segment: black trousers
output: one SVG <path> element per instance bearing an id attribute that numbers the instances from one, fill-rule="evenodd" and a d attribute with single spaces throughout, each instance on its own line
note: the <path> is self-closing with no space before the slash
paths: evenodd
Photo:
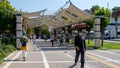
<path id="1" fill-rule="evenodd" d="M 54 44 L 54 40 L 51 40 L 52 46 L 53 48 Z"/>
<path id="2" fill-rule="evenodd" d="M 77 63 L 79 59 L 79 55 L 81 55 L 81 61 L 80 59 L 81 64 L 81 68 L 85 67 L 84 66 L 85 60 L 85 51 L 83 50 L 78 51 L 76 48 L 76 54 L 75 59 L 75 63 Z"/>

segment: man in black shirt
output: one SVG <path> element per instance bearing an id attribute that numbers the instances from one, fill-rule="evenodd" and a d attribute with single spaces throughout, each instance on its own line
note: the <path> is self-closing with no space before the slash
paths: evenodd
<path id="1" fill-rule="evenodd" d="M 78 61 L 79 57 L 80 53 L 81 55 L 81 68 L 84 68 L 85 57 L 84 59 L 85 56 L 86 46 L 84 37 L 82 35 L 82 30 L 80 30 L 79 29 L 78 34 L 75 38 L 74 43 L 76 50 L 75 63 L 74 65 L 76 65 Z"/>

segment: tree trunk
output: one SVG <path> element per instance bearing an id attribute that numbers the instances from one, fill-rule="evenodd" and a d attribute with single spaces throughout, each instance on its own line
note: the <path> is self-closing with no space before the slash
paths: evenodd
<path id="1" fill-rule="evenodd" d="M 88 44 L 90 44 L 90 32 L 88 32 Z"/>
<path id="2" fill-rule="evenodd" d="M 104 31 L 101 36 L 101 46 L 103 46 L 104 38 Z"/>
<path id="3" fill-rule="evenodd" d="M 118 33 L 117 35 L 118 28 L 117 27 L 118 25 L 116 20 L 116 26 L 115 24 L 116 32 L 116 40 L 118 37 Z"/>
<path id="4" fill-rule="evenodd" d="M 5 32 L 3 32 L 2 34 L 3 40 L 5 37 Z"/>
<path id="5" fill-rule="evenodd" d="M 2 35 L 2 40 L 6 39 L 5 38 L 5 32 L 3 32 Z"/>

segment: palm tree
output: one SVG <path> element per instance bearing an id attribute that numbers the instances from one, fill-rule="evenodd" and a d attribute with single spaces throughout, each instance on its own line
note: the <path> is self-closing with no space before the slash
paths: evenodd
<path id="1" fill-rule="evenodd" d="M 117 29 L 118 23 L 119 22 L 117 22 L 120 15 L 120 7 L 114 7 L 112 10 L 112 16 L 114 19 L 116 23 L 115 27 L 116 31 L 116 38 L 118 38 L 118 33 L 117 35 L 118 27 Z"/>

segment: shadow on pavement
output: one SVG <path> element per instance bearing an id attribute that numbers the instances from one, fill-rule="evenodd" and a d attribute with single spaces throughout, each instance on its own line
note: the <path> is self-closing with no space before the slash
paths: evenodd
<path id="1" fill-rule="evenodd" d="M 76 66 L 74 64 L 69 67 L 70 68 L 74 68 Z"/>
<path id="2" fill-rule="evenodd" d="M 23 61 L 23 59 L 17 59 L 13 60 L 3 60 L 6 62 L 17 61 Z"/>
<path id="3" fill-rule="evenodd" d="M 38 42 L 36 42 L 36 46 L 39 48 L 42 48 L 43 51 L 53 51 L 62 50 L 60 51 L 65 50 L 75 50 L 74 44 L 65 43 L 64 46 L 60 46 L 59 43 L 60 42 L 54 42 L 54 47 L 52 47 L 52 45 L 50 41 L 44 42 L 45 41 L 40 42 L 42 41 Z M 87 49 L 88 50 L 95 50 L 94 47 L 92 47 L 88 46 Z"/>

